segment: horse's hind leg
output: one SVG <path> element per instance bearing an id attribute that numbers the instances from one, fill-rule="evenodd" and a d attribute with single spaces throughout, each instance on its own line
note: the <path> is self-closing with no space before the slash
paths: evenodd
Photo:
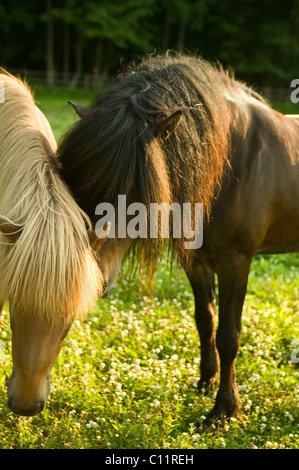
<path id="1" fill-rule="evenodd" d="M 199 389 L 205 388 L 206 390 L 210 387 L 211 382 L 218 370 L 218 355 L 215 342 L 215 317 L 216 313 L 215 308 L 216 304 L 215 299 L 215 281 L 213 272 L 203 265 L 198 263 L 192 265 L 192 272 L 188 272 L 187 275 L 193 290 L 195 301 L 195 316 L 196 324 L 199 334 L 201 346 L 201 358 L 200 371 L 201 375 L 198 385 Z"/>

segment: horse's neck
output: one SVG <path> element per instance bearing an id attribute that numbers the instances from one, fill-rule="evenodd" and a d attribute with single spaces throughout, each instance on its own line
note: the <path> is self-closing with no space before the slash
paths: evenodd
<path id="1" fill-rule="evenodd" d="M 283 115 L 257 99 L 244 93 L 236 97 L 227 97 L 228 103 L 232 108 L 232 132 L 241 135 L 245 138 L 249 133 L 254 132 L 261 138 L 264 139 L 266 145 L 268 139 L 271 141 L 276 140 L 278 144 L 280 143 L 292 152 L 299 149 L 299 115 Z"/>

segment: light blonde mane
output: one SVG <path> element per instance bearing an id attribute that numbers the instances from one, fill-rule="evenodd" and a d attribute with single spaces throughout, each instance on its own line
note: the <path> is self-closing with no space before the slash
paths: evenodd
<path id="1" fill-rule="evenodd" d="M 0 234 L 0 301 L 3 303 L 8 300 L 15 306 L 19 314 L 26 314 L 43 316 L 54 322 L 86 312 L 96 303 L 103 281 L 102 276 L 90 247 L 86 228 L 87 216 L 80 210 L 60 177 L 55 158 L 56 142 L 47 120 L 34 104 L 32 95 L 26 84 L 2 70 L 0 79 L 4 85 L 5 100 L 0 106 L 0 214 L 21 227 L 20 236 L 15 244 L 10 243 L 6 236 Z"/>

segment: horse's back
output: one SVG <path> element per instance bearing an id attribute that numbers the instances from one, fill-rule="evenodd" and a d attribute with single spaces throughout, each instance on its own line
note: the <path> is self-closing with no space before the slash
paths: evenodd
<path id="1" fill-rule="evenodd" d="M 238 128 L 237 124 L 232 134 L 231 147 L 231 171 L 224 175 L 220 195 L 213 206 L 211 220 L 206 233 L 207 246 L 213 246 L 220 250 L 231 247 L 251 254 L 258 253 L 281 253 L 299 251 L 299 115 L 285 116 L 273 110 L 264 104 L 251 102 L 247 114 Z"/>

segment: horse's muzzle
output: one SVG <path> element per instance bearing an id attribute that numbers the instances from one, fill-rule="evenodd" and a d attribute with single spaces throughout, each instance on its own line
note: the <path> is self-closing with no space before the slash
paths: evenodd
<path id="1" fill-rule="evenodd" d="M 16 414 L 22 416 L 33 416 L 39 414 L 44 408 L 45 404 L 45 400 L 36 401 L 27 408 L 23 408 L 21 404 L 16 400 L 11 397 L 9 397 L 7 402 L 9 409 L 15 413 Z"/>
<path id="2" fill-rule="evenodd" d="M 15 388 L 15 373 L 13 370 L 8 386 L 8 398 L 7 402 L 8 408 L 16 414 L 22 416 L 33 416 L 38 414 L 44 409 L 45 405 L 50 389 L 50 375 L 47 376 L 44 383 L 43 390 L 41 393 L 36 392 L 30 397 L 25 393 L 29 391 L 25 388 L 21 389 L 19 387 Z"/>

